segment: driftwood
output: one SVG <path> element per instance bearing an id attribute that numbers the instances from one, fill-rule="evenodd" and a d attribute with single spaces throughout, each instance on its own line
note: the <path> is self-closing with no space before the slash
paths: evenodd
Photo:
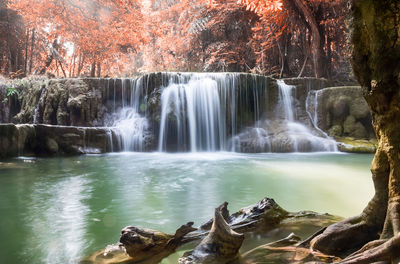
<path id="1" fill-rule="evenodd" d="M 239 250 L 244 240 L 244 235 L 233 231 L 224 218 L 222 213 L 227 212 L 226 207 L 226 202 L 222 205 L 215 209 L 212 227 L 209 233 L 193 251 L 185 253 L 183 257 L 179 259 L 179 264 L 213 263 L 226 263 L 231 261 L 236 258 L 237 258 Z"/>
<path id="2" fill-rule="evenodd" d="M 265 198 L 256 204 L 241 209 L 234 214 L 230 214 L 227 208 L 228 202 L 224 203 L 215 210 L 214 218 L 197 228 L 192 227 L 193 222 L 186 223 L 177 230 L 174 235 L 154 230 L 129 226 L 124 228 L 121 233 L 120 243 L 95 253 L 80 263 L 157 263 L 174 252 L 179 247 L 189 242 L 197 240 L 203 240 L 193 251 L 186 253 L 184 257 L 180 259 L 180 263 L 225 263 L 236 258 L 239 249 L 243 241 L 243 233 L 255 232 L 264 233 L 279 226 L 289 226 L 295 223 L 299 223 L 316 221 L 320 224 L 330 224 L 338 219 L 330 215 L 323 215 L 312 212 L 301 212 L 293 213 L 284 211 L 273 199 Z M 293 235 L 287 238 L 265 246 L 272 255 L 278 245 L 281 252 L 288 250 L 290 256 L 298 251 L 303 254 L 304 250 L 294 250 L 291 246 L 300 239 Z M 302 249 L 307 243 L 300 244 Z"/>
<path id="3" fill-rule="evenodd" d="M 194 222 L 190 222 L 185 225 L 183 225 L 178 229 L 174 235 L 167 234 L 162 232 L 149 229 L 142 229 L 131 226 L 124 228 L 121 233 L 120 242 L 125 249 L 127 254 L 131 257 L 131 262 L 136 262 L 144 260 L 150 257 L 153 259 L 161 259 L 174 252 L 176 248 L 182 244 L 182 240 L 185 235 L 195 230 L 192 226 Z"/>

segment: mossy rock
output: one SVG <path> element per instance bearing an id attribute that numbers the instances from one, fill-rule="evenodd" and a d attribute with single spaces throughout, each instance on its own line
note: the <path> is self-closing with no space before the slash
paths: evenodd
<path id="1" fill-rule="evenodd" d="M 344 133 L 346 136 L 353 137 L 359 139 L 364 139 L 368 138 L 368 133 L 366 129 L 361 122 L 358 122 L 354 116 L 350 115 L 346 118 L 346 119 L 343 125 Z"/>
<path id="2" fill-rule="evenodd" d="M 334 139 L 339 143 L 338 146 L 339 150 L 343 152 L 354 153 L 375 153 L 377 146 L 377 141 L 375 140 L 361 140 L 348 137 L 342 137 L 338 138 Z"/>
<path id="3" fill-rule="evenodd" d="M 329 130 L 329 135 L 332 137 L 341 137 L 343 133 L 343 127 L 340 125 L 336 125 L 332 126 Z"/>

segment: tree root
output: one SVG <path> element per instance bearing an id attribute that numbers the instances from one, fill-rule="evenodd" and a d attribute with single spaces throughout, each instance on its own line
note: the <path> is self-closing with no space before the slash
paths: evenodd
<path id="1" fill-rule="evenodd" d="M 399 234 L 388 240 L 379 240 L 373 241 L 367 244 L 361 249 L 353 254 L 344 259 L 340 264 L 353 264 L 357 263 L 357 264 L 381 262 L 384 263 L 394 263 L 399 260 L 400 256 L 400 234 Z"/>
<path id="2" fill-rule="evenodd" d="M 325 231 L 311 240 L 310 245 L 313 250 L 317 250 L 324 253 L 337 256 L 344 257 L 358 249 L 370 241 L 380 238 L 378 233 L 380 230 L 376 226 L 368 224 L 361 215 L 357 217 L 349 218 L 327 227 Z"/>

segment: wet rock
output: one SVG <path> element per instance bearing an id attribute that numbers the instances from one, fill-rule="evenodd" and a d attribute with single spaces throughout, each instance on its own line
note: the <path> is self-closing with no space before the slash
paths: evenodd
<path id="1" fill-rule="evenodd" d="M 366 139 L 375 138 L 373 132 L 371 115 L 367 103 L 363 97 L 361 87 L 352 86 L 344 87 L 332 87 L 321 89 L 319 92 L 317 110 L 318 126 L 329 134 L 336 137 L 344 136 L 357 138 L 358 139 Z M 343 127 L 343 131 L 341 134 L 338 126 Z M 308 110 L 310 111 L 314 111 L 314 107 Z"/>
<path id="2" fill-rule="evenodd" d="M 364 98 L 353 98 L 350 103 L 350 115 L 354 116 L 356 119 L 360 119 L 368 117 L 370 114 L 370 110 Z"/>
<path id="3" fill-rule="evenodd" d="M 104 153 L 110 151 L 113 139 L 108 128 L 98 128 L 76 127 L 61 126 L 41 125 L 28 125 L 0 124 L 0 158 L 6 158 L 21 155 L 37 155 L 41 156 L 62 155 L 76 155 L 88 153 Z M 113 150 L 118 151 L 118 145 Z"/>
<path id="4" fill-rule="evenodd" d="M 377 148 L 377 141 L 375 140 L 362 140 L 346 137 L 342 137 L 338 138 L 334 138 L 339 142 L 338 146 L 339 150 L 343 152 L 354 153 L 375 153 L 375 152 Z"/>
<path id="5" fill-rule="evenodd" d="M 77 125 L 92 126 L 96 124 L 101 124 L 105 109 L 103 103 L 101 88 L 98 83 L 94 83 L 93 80 L 87 79 L 27 79 L 21 88 L 21 92 L 19 96 L 21 103 L 21 111 L 14 117 L 14 121 L 18 123 L 39 123 L 57 125 Z"/>
<path id="6" fill-rule="evenodd" d="M 247 153 L 272 152 L 284 153 L 291 152 L 305 152 L 334 150 L 336 143 L 319 132 L 314 130 L 299 123 L 293 122 L 288 122 L 284 120 L 274 120 L 261 125 L 263 127 L 249 128 L 240 134 L 233 140 L 237 150 Z"/>
<path id="7" fill-rule="evenodd" d="M 330 98 L 331 102 L 330 110 L 333 115 L 334 118 L 343 118 L 348 110 L 348 105 L 351 99 L 347 96 L 341 96 L 338 98 Z"/>
<path id="8" fill-rule="evenodd" d="M 332 126 L 329 130 L 329 132 L 328 132 L 331 137 L 341 137 L 343 132 L 343 127 L 340 125 L 336 125 Z"/>
<path id="9" fill-rule="evenodd" d="M 0 158 L 3 158 L 10 157 L 18 155 L 18 130 L 16 126 L 12 124 L 2 124 L 4 125 L 0 125 Z"/>
<path id="10" fill-rule="evenodd" d="M 47 138 L 46 141 L 46 147 L 48 151 L 50 154 L 54 154 L 58 153 L 59 149 L 57 142 L 52 138 Z"/>
<path id="11" fill-rule="evenodd" d="M 361 122 L 357 122 L 355 117 L 351 115 L 347 117 L 343 125 L 343 131 L 345 135 L 351 137 L 359 139 L 364 139 L 368 137 L 368 133 L 366 129 L 362 124 Z"/>

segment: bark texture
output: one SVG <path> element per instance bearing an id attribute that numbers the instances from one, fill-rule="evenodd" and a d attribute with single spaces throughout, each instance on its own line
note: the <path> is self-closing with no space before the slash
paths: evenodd
<path id="1" fill-rule="evenodd" d="M 233 231 L 224 218 L 224 212 L 227 212 L 225 203 L 219 207 L 215 209 L 212 227 L 209 233 L 193 251 L 185 253 L 183 257 L 178 260 L 179 264 L 216 263 L 228 263 L 236 258 L 237 258 L 239 250 L 244 239 L 244 235 Z"/>
<path id="2" fill-rule="evenodd" d="M 400 2 L 396 0 L 354 0 L 353 5 L 353 29 L 352 40 L 354 47 L 352 57 L 352 61 L 354 72 L 363 89 L 364 96 L 372 112 L 373 124 L 379 144 L 371 168 L 375 189 L 375 195 L 360 216 L 348 219 L 328 227 L 324 233 L 314 239 L 311 244 L 313 248 L 329 254 L 344 255 L 356 251 L 345 259 L 342 263 L 369 263 L 381 261 L 385 263 L 393 262 L 400 257 L 400 104 Z"/>

